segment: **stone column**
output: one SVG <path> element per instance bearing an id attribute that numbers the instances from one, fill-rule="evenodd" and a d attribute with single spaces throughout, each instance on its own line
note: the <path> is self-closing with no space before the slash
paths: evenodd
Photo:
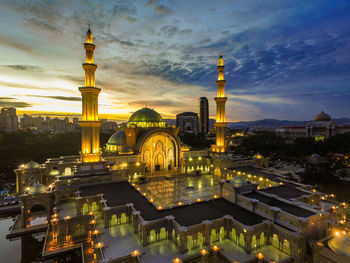
<path id="1" fill-rule="evenodd" d="M 248 254 L 252 253 L 251 252 L 251 249 L 252 237 L 251 233 L 246 233 L 244 234 L 245 240 L 245 249 Z"/>
<path id="2" fill-rule="evenodd" d="M 109 207 L 104 207 L 102 211 L 102 215 L 104 219 L 104 228 L 109 228 L 110 226 L 110 214 L 111 208 Z"/>
<path id="3" fill-rule="evenodd" d="M 76 197 L 75 200 L 77 215 L 83 214 L 82 213 L 82 206 L 81 201 L 82 203 L 82 198 L 80 197 Z"/>
<path id="4" fill-rule="evenodd" d="M 139 215 L 140 215 L 140 211 L 135 211 L 133 212 L 132 213 L 133 219 L 133 223 L 134 233 L 135 233 L 139 234 L 139 228 L 138 226 L 140 222 Z"/>
<path id="5" fill-rule="evenodd" d="M 252 208 L 252 212 L 255 213 L 257 204 L 259 201 L 259 200 L 253 198 L 251 199 L 250 200 Z"/>
<path id="6" fill-rule="evenodd" d="M 204 222 L 203 220 L 204 229 L 203 233 L 204 241 L 204 246 L 209 246 L 210 244 L 210 240 L 211 224 L 212 224 L 211 221 L 207 220 L 205 220 Z"/>
<path id="7" fill-rule="evenodd" d="M 180 253 L 184 253 L 186 252 L 186 248 L 187 238 L 186 239 L 187 228 L 185 227 L 181 227 L 179 228 L 180 244 Z"/>

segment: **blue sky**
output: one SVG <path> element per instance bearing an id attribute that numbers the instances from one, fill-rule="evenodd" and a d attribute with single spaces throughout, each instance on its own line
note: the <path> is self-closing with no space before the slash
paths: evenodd
<path id="1" fill-rule="evenodd" d="M 147 0 L 143 1 L 90 1 L 86 0 L 36 1 L 0 0 L 0 39 L 1 57 L 0 85 L 2 92 L 0 106 L 14 106 L 23 111 L 80 113 L 81 104 L 77 87 L 83 85 L 84 72 L 81 67 L 84 57 L 83 43 L 87 26 L 91 24 L 96 43 L 95 62 L 99 65 L 96 74 L 97 84 L 102 90 L 100 98 L 100 113 L 115 119 L 125 119 L 134 111 L 146 104 L 160 112 L 166 119 L 184 111 L 197 111 L 197 99 L 202 96 L 207 96 L 210 103 L 210 115 L 215 117 L 216 66 L 219 53 L 223 52 L 226 67 L 225 72 L 227 101 L 227 120 L 232 121 L 271 118 L 299 120 L 308 120 L 323 109 L 333 117 L 350 117 L 350 1 L 328 1 L 324 0 L 292 1 L 288 0 L 176 1 Z"/>

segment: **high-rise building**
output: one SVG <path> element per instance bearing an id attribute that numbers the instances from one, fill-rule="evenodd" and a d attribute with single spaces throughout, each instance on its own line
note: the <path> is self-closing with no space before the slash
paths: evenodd
<path id="1" fill-rule="evenodd" d="M 2 129 L 9 131 L 16 131 L 18 128 L 18 118 L 16 114 L 16 109 L 14 108 L 3 108 L 1 109 L 0 124 Z"/>
<path id="2" fill-rule="evenodd" d="M 205 97 L 201 97 L 199 100 L 199 108 L 198 112 L 199 116 L 199 131 L 202 133 L 207 134 L 209 130 L 209 112 L 208 99 Z"/>
<path id="3" fill-rule="evenodd" d="M 217 68 L 218 74 L 218 79 L 216 80 L 217 90 L 217 97 L 214 98 L 217 106 L 216 123 L 215 122 L 216 134 L 216 144 L 212 146 L 212 151 L 215 152 L 220 153 L 224 153 L 226 150 L 226 138 L 225 129 L 227 124 L 225 120 L 225 104 L 227 100 L 227 97 L 225 97 L 225 86 L 226 82 L 224 79 L 224 68 L 225 70 L 224 61 L 221 53 L 220 55 Z"/>
<path id="4" fill-rule="evenodd" d="M 93 43 L 93 37 L 90 26 L 86 34 L 86 41 L 84 44 L 84 48 L 86 52 L 86 59 L 84 64 L 83 62 L 83 68 L 85 72 L 85 86 L 78 88 L 82 96 L 82 120 L 79 122 L 81 127 L 81 162 L 85 163 L 90 162 L 97 162 L 101 161 L 100 142 L 100 127 L 101 123 L 98 117 L 98 96 L 101 90 L 95 86 L 95 73 L 97 66 L 94 62 L 94 55 L 95 46 Z"/>
<path id="5" fill-rule="evenodd" d="M 177 114 L 176 117 L 176 126 L 179 127 L 179 131 L 181 134 L 186 133 L 198 133 L 198 114 L 193 112 L 182 112 L 184 113 Z"/>

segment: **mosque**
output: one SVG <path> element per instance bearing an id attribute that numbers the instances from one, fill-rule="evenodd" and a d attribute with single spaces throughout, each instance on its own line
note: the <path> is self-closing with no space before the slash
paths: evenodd
<path id="1" fill-rule="evenodd" d="M 297 138 L 300 137 L 312 137 L 317 140 L 321 140 L 335 135 L 336 134 L 340 134 L 350 132 L 350 125 L 338 125 L 332 120 L 330 115 L 322 111 L 316 115 L 315 114 L 314 120 L 307 122 L 305 126 L 281 126 L 278 130 L 277 128 L 277 133 L 283 137 Z"/>
<path id="2" fill-rule="evenodd" d="M 85 86 L 78 88 L 82 96 L 81 141 L 81 151 L 79 155 L 49 158 L 42 165 L 33 161 L 16 168 L 17 192 L 21 201 L 20 212 L 9 231 L 8 239 L 31 237 L 41 233 L 45 236 L 39 260 L 46 262 L 158 262 L 316 262 L 350 262 L 350 254 L 347 246 L 350 234 L 347 227 L 346 204 L 340 204 L 334 199 L 334 195 L 326 195 L 307 185 L 303 185 L 267 171 L 269 159 L 258 153 L 251 157 L 234 156 L 226 143 L 225 97 L 224 61 L 221 53 L 218 62 L 217 95 L 214 99 L 216 103 L 216 143 L 209 149 L 192 150 L 178 138 L 179 128 L 166 125 L 162 117 L 154 110 L 146 107 L 133 113 L 126 124 L 118 129 L 110 138 L 102 152 L 99 139 L 98 97 L 101 90 L 95 86 L 95 73 L 97 66 L 94 62 L 95 45 L 90 27 L 84 45 L 86 59 L 83 68 L 85 72 Z"/>

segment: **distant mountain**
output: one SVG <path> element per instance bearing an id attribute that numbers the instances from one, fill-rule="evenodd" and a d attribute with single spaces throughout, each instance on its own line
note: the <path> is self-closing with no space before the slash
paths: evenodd
<path id="1" fill-rule="evenodd" d="M 264 119 L 262 120 L 250 121 L 230 122 L 228 123 L 228 127 L 239 129 L 240 128 L 245 128 L 249 127 L 256 128 L 278 128 L 282 126 L 305 126 L 308 121 L 294 121 L 286 120 L 268 119 Z M 339 125 L 350 125 L 350 118 L 342 118 L 336 119 L 332 119 L 332 121 Z"/>
<path id="2" fill-rule="evenodd" d="M 252 128 L 269 129 L 274 128 L 278 128 L 282 126 L 305 126 L 308 121 L 292 121 L 288 120 L 266 119 L 261 119 L 263 120 L 250 121 L 228 122 L 228 127 L 236 129 Z M 339 125 L 350 125 L 350 118 L 334 118 L 336 119 L 332 119 L 332 121 Z M 176 119 L 165 119 L 166 124 L 172 124 L 176 125 Z M 209 119 L 209 127 L 213 129 L 215 121 L 214 119 Z"/>
<path id="3" fill-rule="evenodd" d="M 281 126 L 305 126 L 306 122 L 307 121 L 291 121 L 287 120 L 267 119 L 262 119 L 264 120 L 248 121 L 232 122 L 228 123 L 228 127 L 235 128 L 248 128 L 246 127 L 259 128 L 267 129 L 270 128 L 277 128 Z"/>

